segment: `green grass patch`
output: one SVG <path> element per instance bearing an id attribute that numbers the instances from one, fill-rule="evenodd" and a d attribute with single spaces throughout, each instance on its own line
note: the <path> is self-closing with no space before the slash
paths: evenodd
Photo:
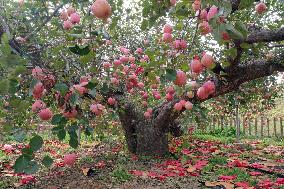
<path id="1" fill-rule="evenodd" d="M 231 137 L 217 136 L 219 137 L 207 134 L 195 134 L 194 133 L 193 138 L 203 140 L 217 141 L 223 143 L 227 144 L 232 143 L 233 143 L 237 140 L 235 138 Z"/>
<path id="2" fill-rule="evenodd" d="M 209 159 L 209 163 L 215 165 L 223 165 L 227 164 L 227 157 L 221 156 L 215 156 Z"/>
<path id="3" fill-rule="evenodd" d="M 132 177 L 132 175 L 124 168 L 120 166 L 117 167 L 119 168 L 114 169 L 110 174 L 116 181 L 120 182 L 124 182 L 129 181 Z"/>

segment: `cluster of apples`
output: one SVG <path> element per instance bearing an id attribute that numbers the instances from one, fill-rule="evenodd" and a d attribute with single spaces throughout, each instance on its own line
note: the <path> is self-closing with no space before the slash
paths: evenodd
<path id="1" fill-rule="evenodd" d="M 47 120 L 51 119 L 53 115 L 52 111 L 48 108 L 46 108 L 46 104 L 43 101 L 39 100 L 46 92 L 46 88 L 50 88 L 54 86 L 55 82 L 55 77 L 51 74 L 46 71 L 48 70 L 44 70 L 38 67 L 37 67 L 32 70 L 32 76 L 36 79 L 38 80 L 33 89 L 33 97 L 37 100 L 33 103 L 32 107 L 32 111 L 38 113 L 41 120 Z"/>
<path id="2" fill-rule="evenodd" d="M 193 108 L 193 104 L 189 101 L 183 100 L 181 100 L 175 104 L 174 107 L 175 110 L 180 111 L 184 108 L 187 110 L 191 110 Z"/>
<path id="3" fill-rule="evenodd" d="M 171 45 L 174 49 L 181 50 L 185 50 L 187 47 L 187 42 L 185 40 L 181 39 L 177 39 L 174 41 L 173 42 L 173 37 L 172 35 L 173 29 L 171 25 L 169 24 L 165 24 L 163 30 L 163 39 L 162 37 L 163 42 L 167 43 L 171 43 Z"/>
<path id="4" fill-rule="evenodd" d="M 105 0 L 97 0 L 92 4 L 91 8 L 90 8 L 93 15 L 100 19 L 106 20 L 107 18 L 111 16 L 111 7 L 107 1 Z M 67 10 L 63 10 L 60 15 L 60 19 L 63 20 L 63 28 L 66 30 L 70 30 L 75 24 L 79 24 L 80 22 L 80 16 L 75 10 L 73 7 L 69 7 Z"/>
<path id="5" fill-rule="evenodd" d="M 63 20 L 63 28 L 66 30 L 70 30 L 75 24 L 79 24 L 80 22 L 80 16 L 73 7 L 69 7 L 67 10 L 63 10 L 60 15 L 60 19 Z"/>
<path id="6" fill-rule="evenodd" d="M 214 62 L 214 58 L 211 55 L 207 53 L 203 53 L 203 55 L 201 59 L 197 56 L 195 56 L 195 58 L 191 61 L 190 66 L 192 72 L 198 75 L 199 74 L 205 69 L 205 68 L 210 69 L 215 66 Z"/>

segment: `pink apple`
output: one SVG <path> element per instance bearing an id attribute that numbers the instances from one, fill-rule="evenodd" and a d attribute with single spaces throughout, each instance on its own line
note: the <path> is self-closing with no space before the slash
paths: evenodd
<path id="1" fill-rule="evenodd" d="M 165 24 L 163 29 L 164 33 L 172 34 L 173 29 L 171 25 L 169 24 Z"/>
<path id="2" fill-rule="evenodd" d="M 187 101 L 184 105 L 184 106 L 187 110 L 191 110 L 193 108 L 193 104 L 191 102 Z"/>
<path id="3" fill-rule="evenodd" d="M 185 85 L 187 80 L 187 78 L 185 72 L 178 70 L 176 73 L 176 80 L 174 82 L 176 85 L 181 86 Z"/>
<path id="4" fill-rule="evenodd" d="M 255 6 L 255 9 L 258 14 L 262 14 L 266 11 L 267 7 L 266 7 L 265 3 L 261 2 L 259 3 Z"/>
<path id="5" fill-rule="evenodd" d="M 36 100 L 33 104 L 32 106 L 32 110 L 33 112 L 37 112 L 42 109 L 46 107 L 45 103 L 40 100 Z"/>
<path id="6" fill-rule="evenodd" d="M 208 21 L 215 16 L 218 12 L 218 6 L 217 8 L 214 4 L 209 10 L 207 14 L 207 19 Z"/>
<path id="7" fill-rule="evenodd" d="M 178 111 L 181 111 L 183 107 L 184 106 L 180 103 L 176 103 L 174 106 L 174 109 Z"/>
<path id="8" fill-rule="evenodd" d="M 46 108 L 41 110 L 40 109 L 39 116 L 41 119 L 42 120 L 47 120 L 51 119 L 53 115 L 52 111 L 48 108 Z"/>
<path id="9" fill-rule="evenodd" d="M 70 15 L 69 21 L 73 24 L 79 24 L 80 22 L 80 15 L 78 13 L 74 13 Z"/>
<path id="10" fill-rule="evenodd" d="M 214 64 L 214 60 L 212 56 L 208 54 L 204 54 L 201 60 L 201 62 L 203 65 L 204 66 L 208 68 L 212 68 L 212 67 Z"/>
<path id="11" fill-rule="evenodd" d="M 203 66 L 199 60 L 196 59 L 192 60 L 192 61 L 190 65 L 192 73 L 193 72 L 198 74 L 202 72 L 203 70 Z"/>
<path id="12" fill-rule="evenodd" d="M 75 163 L 76 159 L 76 154 L 72 153 L 73 154 L 65 154 L 64 157 L 64 161 L 63 161 L 65 165 L 71 166 Z"/>

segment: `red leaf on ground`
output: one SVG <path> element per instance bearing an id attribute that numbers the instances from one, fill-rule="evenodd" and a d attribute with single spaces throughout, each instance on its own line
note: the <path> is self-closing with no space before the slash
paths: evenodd
<path id="1" fill-rule="evenodd" d="M 208 164 L 208 161 L 204 160 L 199 160 L 199 162 L 198 160 L 194 166 L 196 169 L 200 170 L 201 169 Z"/>
<path id="2" fill-rule="evenodd" d="M 273 181 L 272 183 L 269 179 L 265 179 L 267 180 L 260 181 L 258 184 L 259 187 L 262 188 L 268 189 L 272 187 L 274 185 Z"/>
<path id="3" fill-rule="evenodd" d="M 136 176 L 142 176 L 144 172 L 139 170 L 131 170 L 128 172 Z"/>
<path id="4" fill-rule="evenodd" d="M 96 165 L 95 163 L 95 167 L 100 168 L 104 168 L 106 165 L 107 164 L 103 161 L 98 162 Z"/>
<path id="5" fill-rule="evenodd" d="M 34 176 L 30 175 L 23 175 L 21 180 L 20 181 L 20 182 L 22 185 L 27 184 L 33 182 L 37 181 L 36 180 Z"/>
<path id="6" fill-rule="evenodd" d="M 254 172 L 250 172 L 248 173 L 252 176 L 259 176 L 263 174 L 261 172 L 257 172 L 253 171 Z"/>
<path id="7" fill-rule="evenodd" d="M 276 183 L 280 185 L 284 185 L 284 178 L 277 178 L 276 181 Z"/>
<path id="8" fill-rule="evenodd" d="M 245 188 L 243 189 L 250 187 L 248 182 L 237 182 L 236 181 L 235 186 Z"/>
<path id="9" fill-rule="evenodd" d="M 250 165 L 250 167 L 255 168 L 263 168 L 265 166 L 263 165 L 258 163 L 254 163 Z"/>
<path id="10" fill-rule="evenodd" d="M 236 179 L 237 176 L 233 175 L 234 176 L 228 176 L 222 175 L 218 177 L 220 178 L 218 179 L 226 181 L 228 180 L 232 180 Z"/>

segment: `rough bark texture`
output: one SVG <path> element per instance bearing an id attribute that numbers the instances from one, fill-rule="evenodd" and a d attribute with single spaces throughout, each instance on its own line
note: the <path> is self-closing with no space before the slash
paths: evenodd
<path id="1" fill-rule="evenodd" d="M 140 155 L 156 155 L 163 156 L 168 153 L 168 143 L 167 136 L 166 132 L 165 132 L 160 129 L 153 126 L 150 120 L 148 121 L 144 119 L 142 113 L 136 111 L 133 104 L 127 103 L 124 107 L 119 113 L 121 123 L 125 133 L 126 142 L 128 147 L 128 150 L 132 153 Z"/>

